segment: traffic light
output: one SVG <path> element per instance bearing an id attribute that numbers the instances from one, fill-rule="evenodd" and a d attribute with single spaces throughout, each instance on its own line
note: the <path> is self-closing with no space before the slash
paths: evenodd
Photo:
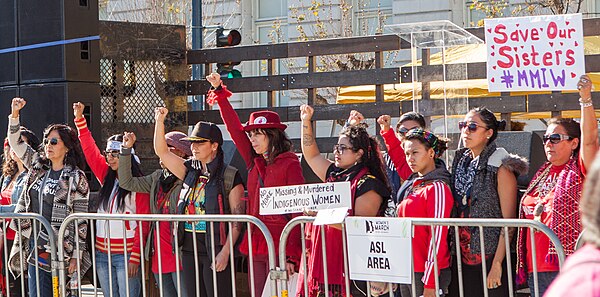
<path id="1" fill-rule="evenodd" d="M 236 30 L 230 30 L 222 28 L 220 28 L 216 30 L 216 46 L 219 47 L 226 47 L 239 45 L 241 41 L 241 34 Z"/>
<path id="2" fill-rule="evenodd" d="M 227 47 L 239 45 L 241 41 L 241 34 L 236 30 L 231 30 L 222 28 L 216 29 L 216 47 Z M 242 77 L 241 72 L 233 67 L 238 64 L 239 66 L 240 62 L 229 62 L 225 63 L 217 63 L 217 72 L 222 76 L 228 78 L 238 78 Z"/>

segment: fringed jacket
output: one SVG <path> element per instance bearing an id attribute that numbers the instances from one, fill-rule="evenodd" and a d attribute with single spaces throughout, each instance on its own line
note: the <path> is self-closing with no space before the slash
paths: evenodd
<path id="1" fill-rule="evenodd" d="M 55 194 L 50 223 L 53 233 L 57 235 L 60 227 L 66 217 L 73 213 L 82 212 L 88 212 L 89 190 L 88 182 L 84 173 L 81 169 L 65 165 L 60 176 L 59 188 Z M 31 212 L 32 207 L 30 193 L 31 188 L 38 180 L 42 179 L 50 168 L 40 163 L 38 153 L 25 142 L 17 142 L 20 136 L 19 125 L 19 119 L 9 118 L 9 126 L 8 137 L 10 146 L 29 170 L 24 189 L 18 200 L 15 213 L 22 213 Z M 33 234 L 31 220 L 19 220 L 21 233 L 17 233 L 9 257 L 9 268 L 14 275 L 18 277 L 21 273 L 21 260 L 25 271 L 27 266 L 27 259 L 30 254 L 29 240 L 34 236 L 39 236 L 39 234 Z M 86 247 L 87 227 L 87 220 L 79 220 L 77 226 L 79 246 L 79 255 L 75 255 L 75 258 L 79 257 L 81 264 L 80 276 L 84 274 L 91 266 L 91 259 Z M 68 229 L 64 236 L 64 246 L 58 248 L 64 249 L 64 265 L 68 266 L 76 246 L 75 237 L 75 224 L 69 224 Z M 17 230 L 17 220 L 13 220 L 10 227 Z"/>

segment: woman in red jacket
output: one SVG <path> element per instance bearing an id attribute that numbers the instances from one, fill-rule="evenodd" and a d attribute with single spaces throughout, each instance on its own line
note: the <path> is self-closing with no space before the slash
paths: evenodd
<path id="1" fill-rule="evenodd" d="M 438 138 L 430 132 L 420 129 L 413 129 L 406 134 L 403 144 L 407 162 L 410 169 L 414 172 L 398 191 L 403 198 L 397 209 L 398 217 L 445 218 L 449 218 L 453 203 L 453 198 L 450 186 L 450 174 L 444 166 L 436 164 L 435 160 L 447 149 L 447 140 Z M 447 240 L 448 227 L 442 226 L 435 226 L 432 233 L 430 226 L 415 226 L 412 242 L 414 269 L 414 279 L 416 296 L 432 297 L 436 296 L 435 266 L 434 257 L 437 257 L 437 265 L 438 285 L 443 297 L 446 293 L 451 280 L 450 263 L 450 255 Z M 401 297 L 411 297 L 411 285 L 400 285 Z M 432 237 L 435 238 L 435 247 L 432 243 Z"/>
<path id="2" fill-rule="evenodd" d="M 383 216 L 387 200 L 390 194 L 383 162 L 378 144 L 375 138 L 371 137 L 363 126 L 350 126 L 341 131 L 337 144 L 334 147 L 335 161 L 331 161 L 322 156 L 317 146 L 312 128 L 311 121 L 314 111 L 310 105 L 302 105 L 300 109 L 302 122 L 302 150 L 307 162 L 316 175 L 323 181 L 330 182 L 340 182 L 349 181 L 351 185 L 352 203 L 351 215 L 372 217 L 377 216 Z M 353 296 L 367 295 L 363 282 L 352 282 L 351 291 L 347 293 L 344 283 L 343 252 L 341 242 L 344 237 L 338 225 L 316 226 L 309 224 L 306 229 L 310 242 L 307 271 L 306 271 L 308 292 L 304 292 L 303 277 L 299 276 L 298 291 L 297 296 L 322 296 L 329 292 L 330 296 L 345 296 L 349 293 Z M 326 264 L 323 259 L 323 245 L 321 239 L 321 230 L 325 233 L 326 240 L 325 246 L 327 256 Z"/>
<path id="3" fill-rule="evenodd" d="M 100 220 L 96 220 L 95 262 L 101 287 L 105 296 L 138 296 L 141 290 L 141 278 L 139 266 L 141 261 L 141 242 L 145 240 L 149 230 L 148 222 L 142 222 L 142 239 L 138 229 L 140 221 Z M 83 116 L 84 105 L 78 102 L 73 104 L 74 119 L 85 158 L 88 165 L 101 185 L 97 200 L 90 208 L 97 209 L 97 213 L 108 214 L 148 214 L 150 209 L 148 201 L 149 197 L 148 193 L 139 193 L 131 192 L 120 187 L 117 172 L 119 161 L 119 155 L 123 142 L 123 135 L 114 135 L 108 138 L 104 157 L 96 144 Z M 137 159 L 132 165 L 132 171 L 135 176 L 142 176 Z M 124 258 L 124 246 L 127 253 L 128 259 Z"/>
<path id="4" fill-rule="evenodd" d="M 264 216 L 259 214 L 260 188 L 304 184 L 299 158 L 292 151 L 292 144 L 284 131 L 287 126 L 281 123 L 278 113 L 270 111 L 260 111 L 252 113 L 247 126 L 242 126 L 239 117 L 228 100 L 232 93 L 223 85 L 219 74 L 213 73 L 205 78 L 211 83 L 212 88 L 209 92 L 207 101 L 210 105 L 215 102 L 219 104 L 221 116 L 240 154 L 245 161 L 248 169 L 248 204 L 247 213 L 260 219 L 268 228 L 275 242 L 276 252 L 279 248 L 279 239 L 283 229 L 289 220 L 289 216 L 281 215 L 272 215 Z M 255 292 L 255 296 L 260 296 L 269 273 L 266 242 L 264 236 L 254 227 L 251 233 Z M 300 232 L 299 228 L 295 228 L 290 236 L 286 250 L 288 261 L 286 266 L 289 276 L 293 273 L 301 255 Z M 240 246 L 241 253 L 249 254 L 248 240 L 247 235 Z"/>

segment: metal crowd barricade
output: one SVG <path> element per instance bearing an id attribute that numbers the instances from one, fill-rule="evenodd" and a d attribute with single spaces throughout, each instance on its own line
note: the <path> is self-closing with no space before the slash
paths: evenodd
<path id="1" fill-rule="evenodd" d="M 543 232 L 555 247 L 561 269 L 565 258 L 565 252 L 556 234 L 546 225 L 538 221 L 517 219 L 471 219 L 451 218 L 443 219 L 421 218 L 411 218 L 413 230 L 415 226 L 429 226 L 433 235 L 435 226 L 445 226 L 454 229 L 459 288 L 460 297 L 464 297 L 464 287 L 462 275 L 462 263 L 460 250 L 459 227 L 479 227 L 480 234 L 484 234 L 484 228 L 502 228 L 503 234 L 511 234 L 509 229 L 513 229 L 516 237 L 516 228 L 528 228 L 532 249 L 533 274 L 535 293 L 535 297 L 539 297 L 536 252 L 536 244 L 534 238 L 534 232 Z M 291 230 L 299 225 L 304 236 L 305 232 L 305 224 L 313 222 L 314 217 L 296 217 L 288 223 L 281 234 L 279 250 L 280 265 L 279 270 L 285 271 L 285 247 Z M 504 235 L 506 254 L 506 265 L 510 297 L 516 296 L 513 284 L 513 272 L 509 237 Z M 347 296 L 350 296 L 350 289 L 349 268 L 346 239 L 342 241 L 345 278 L 344 284 Z M 482 236 L 480 236 L 480 248 L 481 252 L 484 296 L 488 296 L 486 263 L 485 254 L 485 243 Z M 285 273 L 276 275 L 283 297 L 288 297 L 287 276 Z M 439 282 L 437 257 L 434 257 L 434 265 L 436 296 L 439 296 Z M 324 268 L 326 296 L 328 296 L 327 269 L 326 260 L 328 255 L 323 247 L 323 252 L 322 256 L 325 263 Z M 306 255 L 303 255 L 302 264 L 303 271 L 307 272 Z M 308 291 L 307 280 L 310 276 L 304 275 L 304 292 Z M 416 297 L 415 280 L 413 276 L 412 289 L 412 296 Z M 370 285 L 367 281 L 366 296 L 371 297 Z M 389 296 L 393 297 L 392 284 L 388 284 Z M 302 239 L 302 250 L 307 251 L 305 241 Z M 345 225 L 341 224 L 341 228 L 345 239 Z M 435 237 L 432 235 L 432 245 L 436 245 Z M 322 237 L 322 243 L 324 247 L 326 239 Z M 412 269 L 414 274 L 414 265 Z"/>
<path id="2" fill-rule="evenodd" d="M 191 222 L 195 230 L 196 222 L 205 222 L 210 226 L 210 230 L 215 230 L 214 223 L 227 223 L 230 231 L 236 224 L 246 224 L 246 235 L 250 238 L 252 234 L 251 226 L 255 226 L 265 237 L 268 250 L 269 271 L 276 271 L 275 244 L 266 226 L 258 218 L 247 215 L 161 215 L 151 214 L 121 215 L 86 213 L 77 213 L 68 216 L 62 224 L 58 234 L 58 246 L 62 246 L 64 242 L 64 236 L 70 224 L 78 224 L 82 219 L 92 224 L 99 220 L 114 221 L 138 221 L 138 229 L 134 232 L 139 232 L 141 238 L 144 231 L 141 222 L 148 222 L 155 224 L 156 240 L 160 241 L 160 222 L 177 222 L 173 230 L 177 230 L 177 223 Z M 229 248 L 229 260 L 228 264 L 231 268 L 232 296 L 237 296 L 236 290 L 234 256 L 234 243 L 232 237 L 232 232 L 228 232 Z M 141 276 L 141 296 L 147 296 L 145 276 L 144 252 L 146 241 L 140 240 L 140 247 L 142 260 L 140 264 Z M 60 265 L 58 269 L 60 280 L 60 288 L 61 296 L 67 296 L 67 277 L 64 265 Z M 163 297 L 162 261 L 158 259 L 158 276 L 157 283 L 160 297 Z M 182 290 L 183 286 L 180 269 L 176 269 L 176 286 L 178 296 L 182 296 Z M 254 294 L 254 272 L 251 266 L 248 270 L 252 297 L 261 297 Z M 198 252 L 196 236 L 204 236 L 192 231 L 194 250 L 194 261 L 198 263 Z M 181 247 L 174 248 L 175 256 L 175 267 L 181 267 Z M 196 296 L 200 296 L 200 275 L 198 269 L 195 264 Z M 212 269 L 214 296 L 219 296 L 218 291 L 224 287 L 217 287 L 216 270 Z M 210 232 L 212 256 L 212 266 L 215 266 L 215 249 L 214 232 Z M 126 248 L 128 239 L 123 240 L 123 250 L 125 271 L 128 271 L 128 260 Z M 276 296 L 276 280 L 271 280 L 271 296 Z M 98 294 L 98 284 L 95 276 L 93 282 L 94 297 Z M 95 244 L 92 244 L 91 256 L 94 263 L 96 251 Z M 112 276 L 109 276 L 109 291 L 111 296 L 113 291 Z M 172 230 L 174 237 L 173 243 L 178 244 L 178 232 Z M 58 258 L 64 259 L 64 249 L 58 249 Z M 77 271 L 80 271 L 81 260 L 77 257 Z M 90 228 L 93 232 L 87 236 L 95 239 L 94 228 Z M 155 256 L 160 254 L 161 245 L 159 243 Z M 107 237 L 109 241 L 108 246 L 110 255 L 110 228 Z M 253 256 L 250 248 L 249 263 L 252 263 Z M 129 296 L 128 282 L 125 281 L 127 296 Z M 96 265 L 92 266 L 94 277 L 96 274 Z M 80 285 L 82 275 L 77 274 L 78 281 Z M 76 245 L 76 251 L 81 251 L 82 246 Z M 111 255 L 108 259 L 109 268 L 111 265 Z M 82 297 L 82 292 L 78 289 L 78 295 Z M 125 223 L 120 224 L 125 228 Z M 245 235 L 240 233 L 240 238 Z M 76 237 L 75 242 L 79 242 Z M 250 239 L 249 244 L 252 244 Z"/>
<path id="3" fill-rule="evenodd" d="M 10 274 L 8 261 L 12 246 L 8 246 L 7 233 L 11 219 L 15 221 L 16 228 L 15 232 L 20 236 L 20 241 L 21 247 L 25 244 L 31 243 L 32 238 L 34 247 L 38 246 L 39 235 L 43 229 L 49 238 L 42 240 L 47 240 L 47 245 L 45 245 L 45 253 L 49 248 L 50 263 L 48 263 L 51 269 L 51 281 L 52 293 L 54 297 L 59 297 L 59 292 L 58 269 L 59 264 L 56 245 L 56 236 L 49 222 L 41 215 L 34 213 L 16 213 L 4 212 L 0 214 L 3 250 L 2 251 L 4 259 L 3 264 L 4 274 L 4 278 L 6 289 L 6 296 L 11 296 L 11 289 L 9 277 Z M 15 280 L 15 287 L 20 285 L 21 296 L 25 297 L 28 284 L 25 280 L 25 275 L 27 275 L 27 271 L 29 255 L 25 255 L 22 248 L 19 259 L 19 267 L 21 274 L 19 278 Z M 39 253 L 36 252 L 31 259 L 36 267 L 35 275 L 37 296 L 40 296 Z M 31 231 L 29 238 L 24 238 L 22 227 L 23 224 L 30 224 Z"/>

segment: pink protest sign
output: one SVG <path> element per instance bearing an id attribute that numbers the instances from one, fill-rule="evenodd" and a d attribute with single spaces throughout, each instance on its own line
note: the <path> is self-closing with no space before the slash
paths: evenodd
<path id="1" fill-rule="evenodd" d="M 489 92 L 518 91 L 560 90 L 576 90 L 579 77 L 585 72 L 582 20 L 581 14 L 538 16 L 511 18 L 485 19 L 485 36 L 488 54 L 487 61 L 487 71 Z"/>

